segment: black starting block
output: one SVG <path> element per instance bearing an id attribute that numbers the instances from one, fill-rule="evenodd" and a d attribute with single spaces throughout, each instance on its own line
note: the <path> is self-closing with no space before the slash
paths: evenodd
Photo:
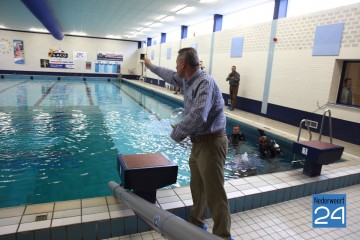
<path id="1" fill-rule="evenodd" d="M 319 176 L 321 172 L 322 165 L 326 165 L 334 162 L 341 159 L 342 154 L 344 149 L 344 147 L 336 145 L 315 140 L 305 141 L 294 142 L 293 147 L 293 153 L 294 153 L 305 158 L 303 173 L 311 177 L 315 176 Z"/>
<path id="2" fill-rule="evenodd" d="M 118 171 L 122 184 L 125 189 L 132 189 L 135 194 L 152 203 L 156 203 L 156 190 L 163 187 L 176 183 L 177 179 L 178 166 L 174 164 L 161 153 L 153 153 L 149 154 L 117 155 L 117 165 Z"/>

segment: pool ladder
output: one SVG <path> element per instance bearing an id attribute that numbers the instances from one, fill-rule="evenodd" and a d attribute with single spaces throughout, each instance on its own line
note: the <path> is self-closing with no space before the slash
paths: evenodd
<path id="1" fill-rule="evenodd" d="M 332 126 L 331 113 L 330 109 L 326 109 L 323 114 L 321 123 L 320 127 L 319 136 L 319 141 L 321 141 L 323 127 L 325 116 L 326 118 L 326 113 L 328 113 L 329 121 L 329 131 L 330 143 L 332 143 Z M 305 124 L 305 125 L 309 133 L 309 140 L 313 139 L 312 138 L 312 134 L 310 128 L 310 120 L 306 119 L 302 119 L 300 123 L 299 128 L 297 140 L 298 141 L 300 140 L 301 132 L 304 122 Z M 294 153 L 292 164 L 297 163 L 302 163 L 306 160 L 295 160 L 296 157 Z"/>

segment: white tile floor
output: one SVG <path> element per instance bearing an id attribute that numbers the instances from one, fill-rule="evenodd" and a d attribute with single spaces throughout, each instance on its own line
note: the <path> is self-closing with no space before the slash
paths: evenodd
<path id="1" fill-rule="evenodd" d="M 312 197 L 310 196 L 284 202 L 238 213 L 231 215 L 232 223 L 231 232 L 235 240 L 264 239 L 274 240 L 281 239 L 315 239 L 319 240 L 344 239 L 360 240 L 360 185 L 358 184 L 353 186 L 339 189 L 325 193 L 328 194 L 346 194 L 346 211 L 347 215 L 346 219 L 347 223 L 347 228 L 312 228 Z M 139 240 L 166 239 L 158 233 L 154 231 L 150 231 L 142 233 L 129 235 L 120 237 L 108 238 L 112 240 Z M 212 219 L 207 219 L 206 224 L 210 233 L 213 225 Z"/>

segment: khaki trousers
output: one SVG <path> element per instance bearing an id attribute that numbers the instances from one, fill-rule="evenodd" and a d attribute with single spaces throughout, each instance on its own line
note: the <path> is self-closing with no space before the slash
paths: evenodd
<path id="1" fill-rule="evenodd" d="M 234 108 L 236 107 L 237 98 L 239 85 L 231 85 L 229 91 L 230 91 L 231 107 Z"/>
<path id="2" fill-rule="evenodd" d="M 213 230 L 213 234 L 223 238 L 228 238 L 231 236 L 230 232 L 231 222 L 229 208 L 227 198 L 224 187 L 224 167 L 227 151 L 228 141 L 226 135 L 206 140 L 202 142 L 194 143 L 193 142 L 189 163 L 191 174 L 190 185 L 193 201 L 193 205 L 190 211 L 190 222 L 197 226 L 203 226 L 205 217 L 206 204 L 210 210 L 214 223 Z"/>

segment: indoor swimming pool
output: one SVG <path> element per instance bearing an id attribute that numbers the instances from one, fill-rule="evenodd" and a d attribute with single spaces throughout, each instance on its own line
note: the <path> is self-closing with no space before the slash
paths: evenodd
<path id="1" fill-rule="evenodd" d="M 79 199 L 112 195 L 106 184 L 111 180 L 119 181 L 119 177 L 116 168 L 116 158 L 118 154 L 131 154 L 161 152 L 179 166 L 178 181 L 172 187 L 189 185 L 189 175 L 188 160 L 191 144 L 188 140 L 180 144 L 176 143 L 169 137 L 171 130 L 170 124 L 174 121 L 174 111 L 181 109 L 181 102 L 162 95 L 114 80 L 104 79 L 85 80 L 81 78 L 60 80 L 56 77 L 45 77 L 39 78 L 20 77 L 12 79 L 0 79 L 0 138 L 2 143 L 0 149 L 0 207 Z M 237 155 L 230 149 L 226 162 L 225 174 L 227 179 L 291 170 L 295 167 L 291 163 L 293 156 L 291 152 L 292 142 L 267 133 L 270 138 L 276 140 L 281 147 L 281 155 L 273 159 L 262 159 L 258 154 L 257 140 L 259 136 L 258 130 L 251 126 L 228 119 L 227 132 L 230 133 L 233 125 L 239 124 L 247 140 Z M 242 159 L 247 155 L 247 160 Z"/>

